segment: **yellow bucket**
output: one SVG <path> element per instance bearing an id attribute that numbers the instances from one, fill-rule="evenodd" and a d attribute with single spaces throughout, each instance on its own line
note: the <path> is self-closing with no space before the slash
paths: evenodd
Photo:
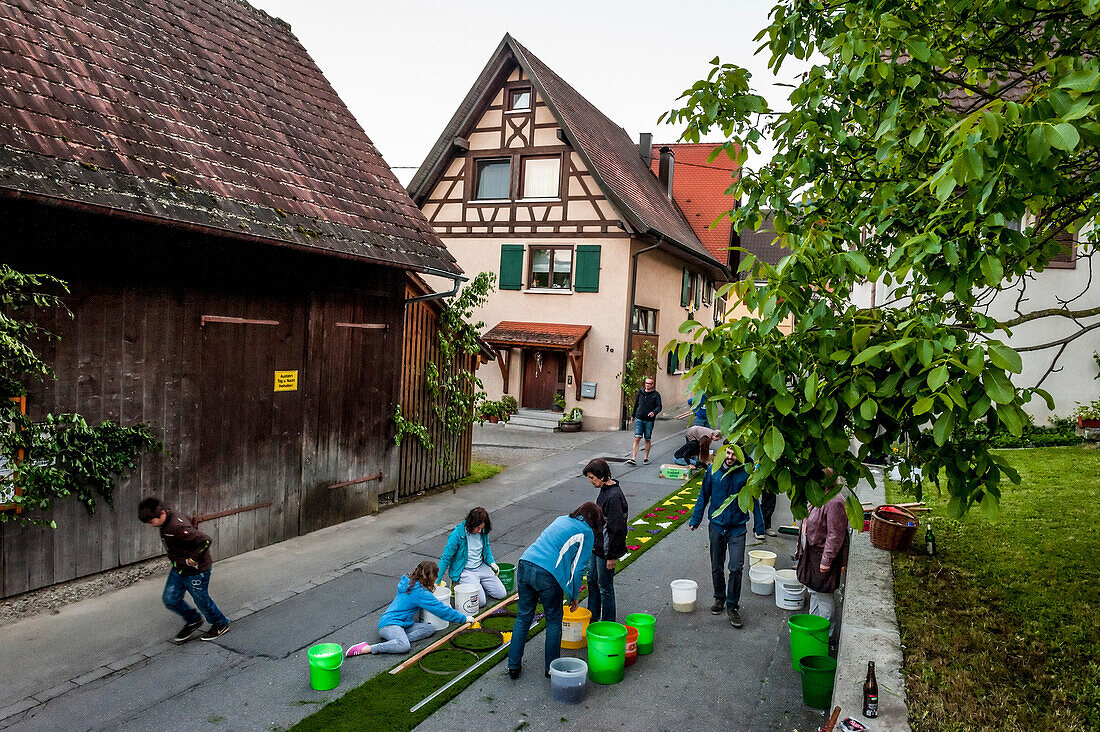
<path id="1" fill-rule="evenodd" d="M 579 606 L 575 611 L 571 611 L 567 604 L 564 609 L 562 628 L 562 637 L 561 648 L 566 649 L 579 649 L 587 647 L 586 632 L 591 619 L 591 611 Z"/>

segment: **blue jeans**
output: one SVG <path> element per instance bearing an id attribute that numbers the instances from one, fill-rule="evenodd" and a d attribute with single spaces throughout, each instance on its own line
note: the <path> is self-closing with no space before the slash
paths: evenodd
<path id="1" fill-rule="evenodd" d="M 407 628 L 397 625 L 387 625 L 379 630 L 379 635 L 384 641 L 371 645 L 371 654 L 392 653 L 405 653 L 409 651 L 412 643 L 431 636 L 435 629 L 430 623 L 418 622 Z"/>
<path id="2" fill-rule="evenodd" d="M 648 441 L 651 440 L 655 422 L 636 418 L 634 421 L 634 436 L 637 438 L 643 438 Z"/>
<path id="3" fill-rule="evenodd" d="M 173 569 L 169 573 L 161 599 L 166 607 L 181 616 L 189 624 L 201 621 L 203 615 L 213 628 L 230 623 L 210 597 L 208 589 L 211 575 L 211 569 L 199 574 L 183 576 Z M 185 592 L 191 595 L 199 611 L 189 605 L 184 598 Z"/>
<path id="4" fill-rule="evenodd" d="M 508 657 L 508 669 L 520 668 L 528 633 L 534 616 L 537 603 L 541 601 L 544 611 L 546 623 L 545 634 L 545 671 L 549 671 L 550 663 L 561 655 L 561 644 L 564 592 L 551 572 L 522 559 L 518 565 L 516 579 L 519 597 L 517 615 L 514 625 Z"/>
<path id="5" fill-rule="evenodd" d="M 710 521 L 709 526 L 710 551 L 714 596 L 716 601 L 724 601 L 728 610 L 733 610 L 738 608 L 741 591 L 746 539 L 745 526 L 740 526 L 723 529 L 717 527 Z M 728 568 L 730 573 L 728 589 L 725 574 L 725 566 L 728 552 Z"/>
<path id="6" fill-rule="evenodd" d="M 591 621 L 615 621 L 616 610 L 615 593 L 613 581 L 615 572 L 606 568 L 606 558 L 598 557 L 593 553 L 589 562 L 587 578 L 588 594 L 587 608 L 592 614 Z"/>

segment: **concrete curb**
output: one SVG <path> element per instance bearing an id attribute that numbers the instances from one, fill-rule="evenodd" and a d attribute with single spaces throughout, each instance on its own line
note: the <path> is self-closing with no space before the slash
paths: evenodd
<path id="1" fill-rule="evenodd" d="M 844 601 L 832 705 L 841 707 L 840 718 L 851 717 L 867 722 L 862 716 L 862 692 L 868 661 L 875 661 L 879 690 L 879 716 L 872 722 L 875 732 L 909 732 L 906 691 L 902 671 L 903 657 L 894 599 L 891 553 L 871 546 L 869 533 L 852 533 L 844 592 Z M 876 489 L 862 481 L 856 488 L 857 494 L 863 502 L 881 503 L 885 501 L 882 472 L 876 470 Z"/>

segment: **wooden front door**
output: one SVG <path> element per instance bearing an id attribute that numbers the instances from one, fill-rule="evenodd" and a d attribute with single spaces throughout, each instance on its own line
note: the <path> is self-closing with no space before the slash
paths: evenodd
<path id="1" fill-rule="evenodd" d="M 522 395 L 522 406 L 537 409 L 548 409 L 552 407 L 555 393 L 564 387 L 565 357 L 563 353 L 555 351 L 526 349 L 524 353 L 524 377 Z"/>

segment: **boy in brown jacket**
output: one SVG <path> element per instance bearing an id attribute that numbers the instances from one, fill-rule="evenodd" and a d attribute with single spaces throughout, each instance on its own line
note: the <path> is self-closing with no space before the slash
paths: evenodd
<path id="1" fill-rule="evenodd" d="M 166 607 L 184 618 L 186 624 L 171 641 L 179 644 L 191 639 L 202 626 L 204 615 L 211 627 L 201 636 L 201 640 L 212 641 L 227 632 L 230 622 L 209 596 L 208 589 L 213 561 L 209 550 L 211 541 L 209 537 L 194 527 L 189 517 L 165 507 L 158 498 L 149 497 L 141 501 L 138 512 L 141 522 L 158 528 L 172 566 L 161 598 Z M 184 598 L 185 592 L 190 594 L 199 610 L 189 605 Z"/>

